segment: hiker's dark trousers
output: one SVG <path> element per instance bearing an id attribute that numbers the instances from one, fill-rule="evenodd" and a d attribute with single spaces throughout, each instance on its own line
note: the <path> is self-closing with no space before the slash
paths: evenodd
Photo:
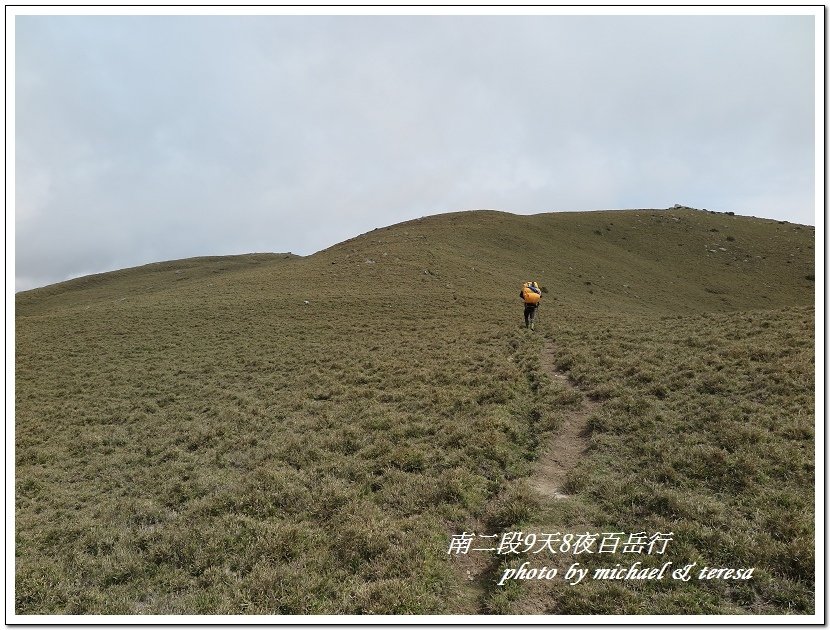
<path id="1" fill-rule="evenodd" d="M 530 304 L 525 304 L 524 313 L 524 318 L 526 327 L 530 326 L 533 323 L 538 305 Z"/>

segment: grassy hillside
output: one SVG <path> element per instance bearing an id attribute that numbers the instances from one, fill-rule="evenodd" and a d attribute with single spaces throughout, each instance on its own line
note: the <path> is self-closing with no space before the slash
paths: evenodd
<path id="1" fill-rule="evenodd" d="M 175 261 L 93 276 L 16 295 L 16 613 L 591 613 L 780 613 L 813 611 L 814 324 L 813 227 L 679 209 L 518 216 L 488 211 L 439 215 L 372 231 L 306 258 L 280 254 Z M 446 553 L 454 533 L 605 531 L 674 531 L 669 561 L 758 567 L 748 582 L 604 583 L 511 582 L 496 587 L 497 572 L 523 558 L 477 552 L 489 569 L 466 576 L 467 558 Z M 586 395 L 601 403 L 591 419 L 590 449 L 568 478 L 570 500 L 542 501 L 527 485 L 540 452 Z M 522 329 L 519 284 L 534 278 L 546 289 L 534 334 Z M 556 365 L 578 388 L 555 379 L 539 360 L 544 347 L 553 347 Z M 602 561 L 629 563 L 631 556 L 605 556 Z"/>

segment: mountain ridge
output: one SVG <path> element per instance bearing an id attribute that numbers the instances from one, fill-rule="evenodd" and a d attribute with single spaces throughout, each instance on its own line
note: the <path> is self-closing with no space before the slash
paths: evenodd
<path id="1" fill-rule="evenodd" d="M 559 295 L 579 295 L 579 303 L 589 308 L 600 306 L 598 294 L 604 293 L 638 311 L 650 299 L 695 309 L 692 300 L 678 301 L 655 286 L 683 284 L 674 294 L 689 290 L 697 303 L 709 308 L 742 308 L 763 295 L 758 306 L 773 307 L 811 289 L 813 228 L 780 222 L 683 208 L 658 210 L 624 210 L 518 215 L 492 210 L 463 211 L 419 218 L 372 230 L 304 257 L 291 254 L 250 254 L 222 257 L 202 257 L 162 262 L 83 277 L 17 294 L 19 307 L 77 289 L 86 290 L 128 277 L 139 291 L 138 275 L 176 275 L 175 281 L 214 278 L 230 272 L 255 272 L 290 260 L 301 275 L 307 271 L 322 283 L 347 281 L 344 271 L 402 283 L 411 288 L 419 287 L 403 269 L 424 273 L 432 279 L 440 275 L 454 285 L 456 297 L 463 284 L 498 276 L 503 287 L 519 278 L 535 276 Z M 781 264 L 792 265 L 792 278 L 782 272 Z M 527 258 L 526 264 L 516 265 L 517 259 Z M 737 284 L 745 284 L 736 291 L 729 290 Z M 788 294 L 781 300 L 777 296 L 783 290 Z"/>

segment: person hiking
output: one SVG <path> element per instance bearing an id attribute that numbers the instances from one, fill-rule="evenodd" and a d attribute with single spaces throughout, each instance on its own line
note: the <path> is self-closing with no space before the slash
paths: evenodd
<path id="1" fill-rule="evenodd" d="M 533 330 L 535 317 L 538 306 L 541 299 L 541 290 L 535 280 L 524 283 L 520 292 L 520 296 L 524 302 L 524 314 L 525 326 Z"/>

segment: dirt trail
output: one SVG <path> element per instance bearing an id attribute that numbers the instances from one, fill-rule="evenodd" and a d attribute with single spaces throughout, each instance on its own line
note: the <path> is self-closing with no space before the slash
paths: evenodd
<path id="1" fill-rule="evenodd" d="M 567 413 L 557 433 L 551 437 L 536 463 L 535 469 L 529 480 L 530 485 L 540 496 L 543 501 L 551 501 L 569 499 L 563 490 L 567 473 L 576 465 L 589 445 L 588 419 L 601 404 L 584 396 L 582 406 Z M 489 600 L 498 578 L 498 558 L 485 552 L 454 555 L 451 560 L 460 578 L 459 589 L 453 594 L 461 615 L 490 614 L 488 607 Z M 542 367 L 551 378 L 571 389 L 579 390 L 565 373 L 556 369 L 554 346 L 548 341 L 541 354 Z M 482 522 L 474 521 L 472 531 L 478 534 L 491 533 Z M 526 611 L 539 614 L 538 609 Z"/>
<path id="2" fill-rule="evenodd" d="M 487 607 L 490 593 L 493 589 L 497 579 L 495 572 L 497 568 L 497 561 L 490 552 L 471 552 L 452 556 L 451 561 L 460 578 L 460 587 L 455 596 L 458 607 L 457 614 L 472 615 L 483 615 L 490 614 Z M 471 532 L 479 535 L 490 532 L 481 521 L 475 520 Z"/>
<path id="3" fill-rule="evenodd" d="M 533 474 L 530 479 L 530 486 L 545 499 L 567 499 L 568 495 L 563 490 L 567 473 L 576 465 L 589 444 L 588 418 L 597 410 L 600 404 L 585 397 L 581 408 L 567 414 L 559 430 L 550 440 L 546 448 L 542 451 Z M 565 373 L 556 369 L 554 346 L 548 341 L 542 351 L 541 364 L 551 378 L 573 389 L 577 389 Z"/>

